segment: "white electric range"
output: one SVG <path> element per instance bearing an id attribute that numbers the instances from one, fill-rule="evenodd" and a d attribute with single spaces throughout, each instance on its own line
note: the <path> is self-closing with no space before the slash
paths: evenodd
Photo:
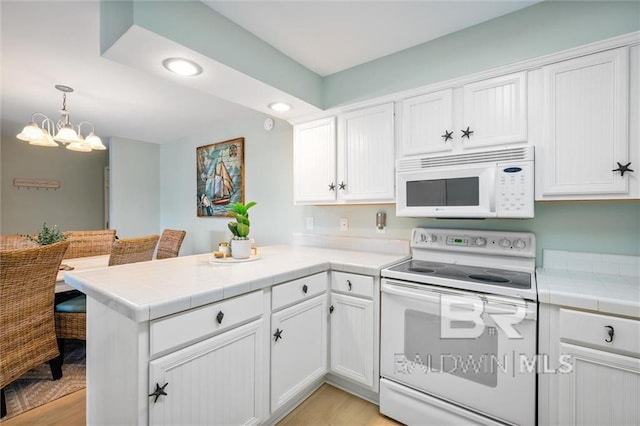
<path id="1" fill-rule="evenodd" d="M 383 270 L 382 280 L 380 412 L 408 424 L 536 424 L 537 298 L 535 275 L 535 236 L 529 233 L 423 228 L 415 228 L 411 235 L 412 259 Z"/>

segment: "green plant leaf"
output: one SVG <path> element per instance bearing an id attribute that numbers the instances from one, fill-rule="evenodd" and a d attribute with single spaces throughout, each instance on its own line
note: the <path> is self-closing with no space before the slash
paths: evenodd
<path id="1" fill-rule="evenodd" d="M 237 226 L 238 237 L 247 237 L 249 233 L 250 229 L 250 228 L 248 225 L 240 223 L 238 223 Z"/>

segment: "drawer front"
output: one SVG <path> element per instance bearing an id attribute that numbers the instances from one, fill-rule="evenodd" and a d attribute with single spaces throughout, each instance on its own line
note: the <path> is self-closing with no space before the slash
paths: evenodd
<path id="1" fill-rule="evenodd" d="M 640 321 L 587 312 L 583 312 L 565 309 L 560 309 L 560 338 L 564 341 L 571 341 L 588 345 L 608 348 L 633 354 L 640 357 Z"/>
<path id="2" fill-rule="evenodd" d="M 327 272 L 317 274 L 287 282 L 273 287 L 272 290 L 272 311 L 294 303 L 311 298 L 316 295 L 326 292 L 328 286 L 327 279 L 328 281 Z"/>
<path id="3" fill-rule="evenodd" d="M 332 276 L 331 287 L 332 291 L 341 292 L 352 295 L 365 297 L 373 299 L 374 284 L 373 283 L 373 277 L 369 276 L 333 271 Z"/>
<path id="4" fill-rule="evenodd" d="M 164 318 L 152 321 L 150 325 L 150 356 L 187 343 L 196 341 L 217 332 L 232 328 L 239 324 L 263 314 L 263 291 L 258 291 L 225 300 L 216 303 Z"/>

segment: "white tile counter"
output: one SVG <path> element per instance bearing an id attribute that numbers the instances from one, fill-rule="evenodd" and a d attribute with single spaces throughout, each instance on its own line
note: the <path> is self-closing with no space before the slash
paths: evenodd
<path id="1" fill-rule="evenodd" d="M 193 308 L 323 271 L 332 270 L 361 274 L 378 275 L 382 269 L 407 258 L 402 255 L 312 247 L 283 245 L 259 247 L 260 259 L 249 262 L 228 264 L 210 263 L 210 254 L 196 255 L 110 267 L 81 272 L 69 272 L 65 274 L 65 282 L 112 309 L 137 322 L 147 321 Z"/>
<path id="2" fill-rule="evenodd" d="M 544 303 L 594 311 L 610 314 L 628 316 L 640 318 L 640 258 L 635 256 L 629 256 L 589 253 L 580 253 L 552 250 L 544 250 L 543 259 L 543 267 L 536 269 L 539 302 Z"/>

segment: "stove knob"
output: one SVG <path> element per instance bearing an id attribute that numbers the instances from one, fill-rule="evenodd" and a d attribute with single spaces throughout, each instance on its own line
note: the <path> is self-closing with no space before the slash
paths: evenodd
<path id="1" fill-rule="evenodd" d="M 437 240 L 437 235 L 433 234 L 430 234 L 428 237 L 428 242 L 435 243 Z"/>
<path id="2" fill-rule="evenodd" d="M 526 246 L 526 242 L 523 240 L 518 239 L 513 242 L 513 246 L 518 249 L 524 249 Z"/>
<path id="3" fill-rule="evenodd" d="M 427 240 L 427 235 L 425 234 L 420 234 L 420 242 L 426 242 Z"/>
<path id="4" fill-rule="evenodd" d="M 475 242 L 474 240 L 476 246 L 485 246 L 486 244 L 486 239 L 481 237 L 477 238 L 476 237 Z"/>
<path id="5" fill-rule="evenodd" d="M 499 246 L 505 248 L 507 248 L 511 246 L 511 241 L 507 239 L 501 239 L 499 242 Z"/>

